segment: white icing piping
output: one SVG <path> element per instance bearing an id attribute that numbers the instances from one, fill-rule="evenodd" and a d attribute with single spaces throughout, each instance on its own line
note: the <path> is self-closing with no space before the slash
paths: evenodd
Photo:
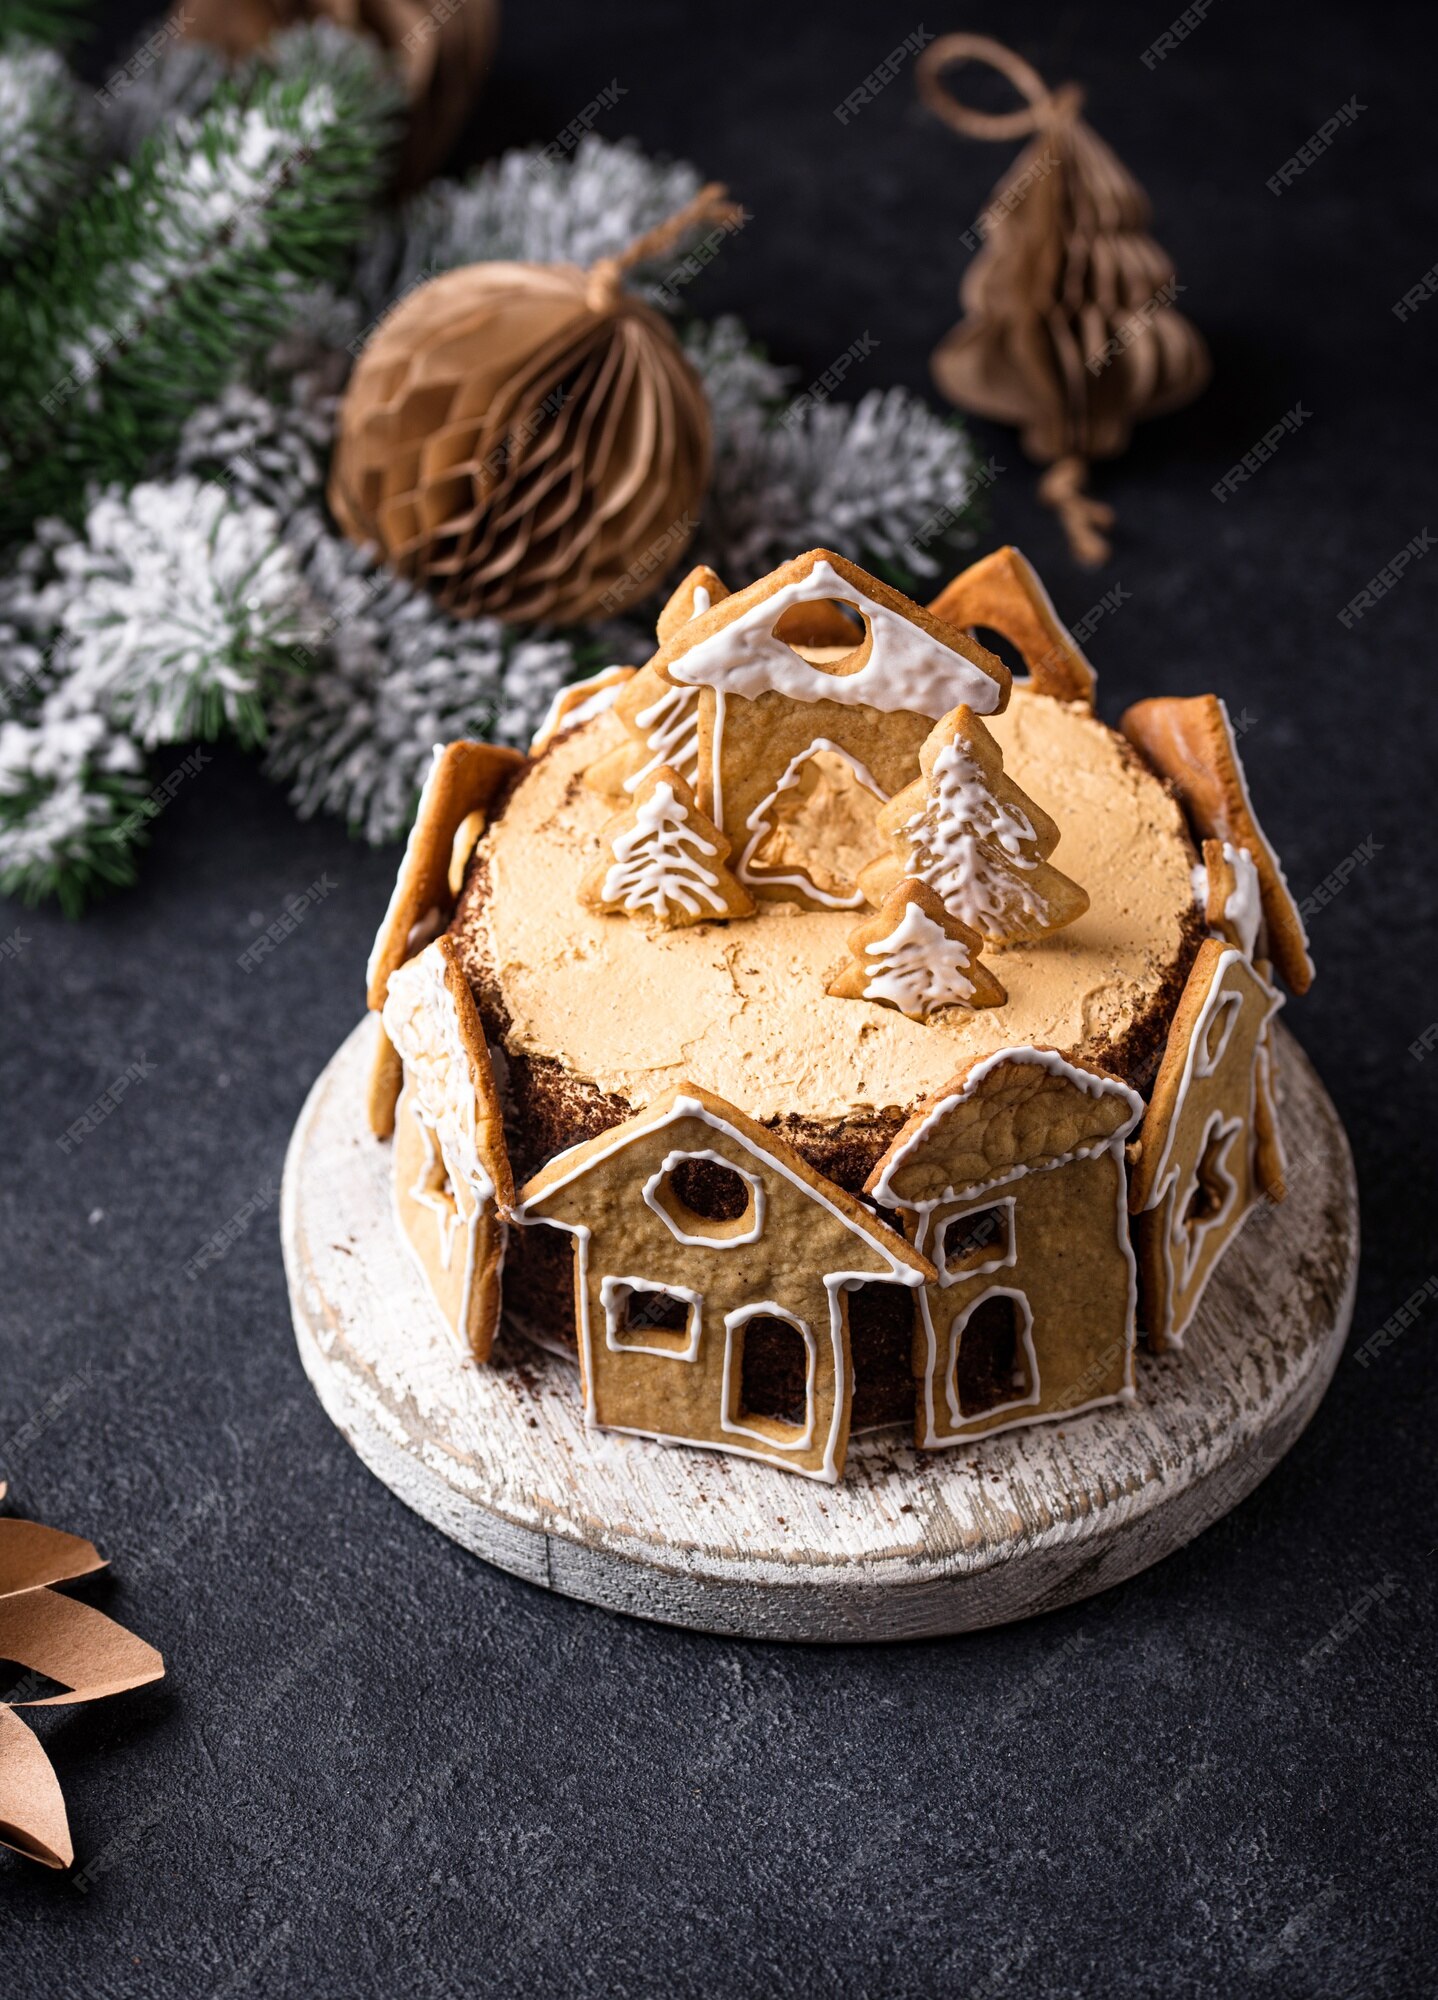
<path id="1" fill-rule="evenodd" d="M 623 666 L 612 665 L 585 679 L 568 684 L 556 691 L 538 728 L 531 739 L 528 755 L 537 757 L 563 729 L 574 728 L 609 710 L 632 675 L 632 670 Z"/>
<path id="2" fill-rule="evenodd" d="M 999 711 L 1006 691 L 978 665 L 935 638 L 919 624 L 884 605 L 839 575 L 830 563 L 821 558 L 807 576 L 780 587 L 736 615 L 717 632 L 699 640 L 666 664 L 665 672 L 674 681 L 754 698 L 770 690 L 800 701 L 830 700 L 849 706 L 864 705 L 886 712 L 909 711 L 937 720 L 962 703 L 983 715 Z M 851 674 L 828 674 L 804 660 L 773 631 L 785 612 L 794 605 L 826 599 L 849 604 L 862 614 L 871 640 L 870 656 L 862 668 Z"/>
<path id="3" fill-rule="evenodd" d="M 632 1123 L 617 1128 L 610 1144 L 573 1163 L 568 1172 L 548 1184 L 535 1199 L 538 1204 L 634 1141 L 684 1119 L 693 1118 L 728 1137 L 754 1159 L 782 1176 L 835 1218 L 889 1265 L 892 1281 L 916 1288 L 925 1282 L 921 1273 L 896 1257 L 886 1244 L 774 1155 L 761 1149 L 739 1130 L 707 1109 L 698 1099 L 680 1095 L 663 1115 L 635 1129 Z M 513 1220 L 523 1225 L 549 1218 L 529 1216 L 529 1201 L 518 1205 Z M 882 1274 L 870 1272 L 836 1274 L 849 1281 L 869 1282 Z M 557 1156 L 551 1167 L 561 1164 L 569 1156 L 589 1147 L 588 1141 Z M 579 1225 L 556 1223 L 560 1227 L 572 1229 Z"/>
<path id="4" fill-rule="evenodd" d="M 1037 870 L 1040 860 L 1034 827 L 1019 807 L 1002 803 L 990 789 L 980 766 L 957 738 L 944 745 L 934 763 L 928 802 L 903 825 L 902 832 L 911 847 L 906 872 L 932 887 L 951 915 L 987 936 L 1001 935 L 1016 909 L 1026 919 L 1046 922 L 1050 906 L 1023 877 Z"/>
<path id="5" fill-rule="evenodd" d="M 736 1167 L 723 1155 L 712 1150 L 703 1149 L 695 1151 L 674 1151 L 665 1156 L 659 1169 L 645 1182 L 642 1192 L 645 1203 L 659 1216 L 676 1240 L 686 1245 L 726 1249 L 752 1244 L 759 1240 L 764 1222 L 766 1195 L 762 1181 L 758 1176 Z M 678 1166 L 692 1159 L 715 1164 L 736 1175 L 749 1186 L 753 1220 L 749 1229 L 741 1233 L 719 1236 L 686 1233 L 656 1195 L 662 1181 Z"/>
<path id="6" fill-rule="evenodd" d="M 600 1285 L 600 1299 L 606 1322 L 606 1344 L 611 1351 L 622 1353 L 642 1353 L 691 1363 L 698 1358 L 702 1327 L 703 1294 L 690 1288 L 631 1277 L 604 1276 Z M 682 1347 L 649 1344 L 619 1337 L 618 1310 L 626 1297 L 636 1291 L 673 1297 L 682 1300 L 688 1308 L 686 1344 Z"/>
<path id="7" fill-rule="evenodd" d="M 996 1201 L 982 1200 L 945 1214 L 932 1233 L 933 1245 L 929 1258 L 939 1272 L 938 1282 L 941 1289 L 947 1289 L 954 1284 L 1013 1267 L 1017 1261 L 1016 1224 L 1016 1196 L 1005 1196 Z M 944 1253 L 944 1244 L 951 1224 L 995 1208 L 1005 1209 L 1005 1245 L 1003 1253 L 990 1260 L 950 1271 Z"/>
<path id="8" fill-rule="evenodd" d="M 992 1285 L 977 1294 L 950 1323 L 947 1334 L 948 1356 L 945 1383 L 945 1394 L 951 1421 L 950 1430 L 957 1433 L 963 1426 L 1009 1410 L 1030 1409 L 1042 1400 L 1039 1365 L 1033 1339 L 1033 1311 L 1026 1294 L 1012 1286 Z M 964 1329 L 979 1306 L 989 1299 L 998 1297 L 1010 1298 L 1021 1308 L 1021 1337 L 1027 1358 L 1031 1389 L 1027 1395 L 1014 1397 L 967 1418 L 963 1415 L 958 1393 L 958 1357 Z"/>
<path id="9" fill-rule="evenodd" d="M 796 886 L 830 909 L 860 908 L 867 900 L 857 888 L 849 896 L 836 896 L 819 889 L 802 870 L 788 874 L 753 866 L 756 849 L 773 828 L 766 817 L 781 794 L 797 785 L 803 765 L 819 752 L 831 752 L 849 765 L 860 784 L 883 803 L 889 797 L 862 762 L 828 738 L 819 737 L 792 759 L 773 790 L 756 806 L 745 822 L 751 833 L 736 870 L 739 879 L 748 886 Z"/>
<path id="10" fill-rule="evenodd" d="M 1177 1133 L 1189 1092 L 1194 1082 L 1212 1073 L 1198 1067 L 1213 1015 L 1224 996 L 1224 982 L 1231 967 L 1241 963 L 1256 982 L 1267 1002 L 1267 1010 L 1259 1028 L 1260 1039 L 1268 1021 L 1283 1003 L 1280 994 L 1266 983 L 1238 947 L 1228 947 L 1219 957 L 1203 1004 L 1190 1036 L 1172 1114 L 1167 1123 L 1158 1162 L 1151 1170 L 1151 1195 L 1145 1209 L 1151 1210 L 1159 1206 L 1165 1195 L 1170 1170 L 1176 1172 L 1172 1158 Z M 1253 1092 L 1250 1088 L 1250 1116 Z"/>
<path id="11" fill-rule="evenodd" d="M 918 1302 L 927 1345 L 922 1394 L 924 1421 L 923 1448 L 934 1448 L 995 1434 L 1037 1422 L 1074 1418 L 1090 1410 L 1135 1399 L 1134 1372 L 1138 1286 L 1137 1264 L 1132 1245 L 1127 1203 L 1127 1177 L 1124 1156 L 1124 1132 L 1119 1132 L 1105 1145 L 1047 1163 L 1041 1168 L 1019 1167 L 999 1181 L 986 1185 L 985 1191 L 1033 1171 L 1046 1171 L 1069 1164 L 1073 1158 L 1091 1158 L 1108 1151 L 1115 1163 L 1116 1241 L 1128 1268 L 1124 1336 L 1124 1377 L 1121 1389 L 1048 1411 L 1027 1410 L 1004 1423 L 985 1425 L 986 1412 L 970 1420 L 961 1435 L 949 1436 L 938 1430 L 935 1407 L 935 1384 L 938 1371 L 938 1339 L 931 1308 L 932 1288 L 926 1284 L 920 1292 Z M 920 1208 L 914 1247 L 924 1252 L 938 1202 Z M 1016 1211 L 1010 1222 L 1010 1240 L 1017 1267 L 1018 1219 Z"/>
<path id="12" fill-rule="evenodd" d="M 808 1323 L 771 1300 L 748 1304 L 724 1315 L 725 1340 L 720 1425 L 724 1433 L 759 1440 L 771 1453 L 807 1451 L 812 1447 L 816 1413 L 818 1346 L 816 1336 Z M 785 1446 L 766 1433 L 737 1421 L 738 1385 L 734 1380 L 734 1357 L 737 1346 L 736 1332 L 747 1320 L 760 1315 L 774 1316 L 797 1329 L 806 1347 L 805 1422 L 801 1435 Z M 842 1406 L 842 1344 L 836 1349 L 835 1414 L 836 1421 Z M 832 1462 L 837 1438 L 837 1421 L 833 1422 L 825 1458 L 826 1467 Z"/>
<path id="13" fill-rule="evenodd" d="M 646 733 L 646 747 L 650 754 L 643 766 L 625 781 L 624 789 L 632 794 L 656 770 L 667 765 L 692 786 L 696 782 L 698 768 L 699 690 L 670 686 L 634 717 L 635 725 Z"/>
<path id="14" fill-rule="evenodd" d="M 879 960 L 868 977 L 863 998 L 893 1004 L 906 1014 L 928 1014 L 946 1005 L 966 1005 L 973 1000 L 976 985 L 968 976 L 973 961 L 965 944 L 951 937 L 915 902 L 908 902 L 899 926 L 888 936 L 865 946 L 865 955 Z"/>

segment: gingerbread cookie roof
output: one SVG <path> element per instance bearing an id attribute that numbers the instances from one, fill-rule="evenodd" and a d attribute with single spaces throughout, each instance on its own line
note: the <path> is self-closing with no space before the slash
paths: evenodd
<path id="1" fill-rule="evenodd" d="M 937 719 L 962 703 L 985 715 L 1005 708 L 1012 679 L 1002 662 L 978 643 L 837 554 L 818 549 L 801 556 L 680 625 L 660 648 L 652 664 L 676 684 L 707 686 L 719 694 L 755 698 L 771 691 L 799 701 L 827 700 L 890 712 L 905 711 Z M 774 631 L 777 624 L 793 607 L 820 602 L 850 604 L 863 618 L 865 629 L 850 658 L 825 669 L 805 659 Z"/>
<path id="2" fill-rule="evenodd" d="M 1044 1047 L 1007 1047 L 977 1060 L 947 1088 L 920 1106 L 895 1139 L 867 1183 L 867 1190 L 885 1206 L 924 1209 L 1021 1172 L 1050 1166 L 1106 1148 L 1127 1135 L 1144 1114 L 1143 1098 L 1121 1079 Z"/>

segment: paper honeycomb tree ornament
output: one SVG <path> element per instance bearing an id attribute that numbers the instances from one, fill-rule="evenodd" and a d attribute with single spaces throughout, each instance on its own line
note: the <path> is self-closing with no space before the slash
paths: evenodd
<path id="1" fill-rule="evenodd" d="M 581 889 L 581 902 L 602 913 L 621 914 L 666 929 L 754 914 L 754 902 L 726 866 L 731 843 L 699 809 L 692 790 L 671 768 L 661 766 L 636 790 L 634 806 L 613 818 L 604 830 L 605 857 L 587 877 Z"/>
<path id="2" fill-rule="evenodd" d="M 966 137 L 999 141 L 1034 135 L 994 190 L 978 224 L 984 243 L 963 277 L 960 295 L 966 316 L 942 341 L 931 359 L 936 384 L 947 398 L 968 412 L 1018 426 L 1025 454 L 1046 467 L 1039 496 L 1058 513 L 1076 560 L 1092 566 L 1108 560 L 1113 510 L 1085 492 L 1089 461 L 1122 454 L 1136 422 L 1178 408 L 1200 393 L 1211 372 L 1201 336 L 1173 306 L 1178 287 L 1171 259 L 1147 233 L 1152 214 L 1146 195 L 1108 146 L 1079 115 L 1084 93 L 1072 83 L 1051 93 L 1035 69 L 1003 44 L 979 35 L 940 37 L 924 51 L 917 69 L 917 88 L 928 107 Z M 1002 115 L 982 112 L 958 101 L 944 82 L 945 70 L 976 61 L 1000 70 L 1026 102 Z"/>
<path id="3" fill-rule="evenodd" d="M 214 45 L 236 61 L 251 56 L 281 30 L 304 22 L 327 21 L 373 38 L 395 57 L 410 105 L 410 116 L 397 167 L 397 183 L 403 188 L 414 187 L 440 166 L 459 134 L 498 40 L 498 0 L 460 0 L 460 4 L 434 6 L 429 0 L 178 0 L 169 17 L 176 31 L 188 39 Z"/>
<path id="4" fill-rule="evenodd" d="M 911 877 L 931 888 L 950 916 L 994 943 L 1035 939 L 1072 922 L 1088 908 L 1088 894 L 1047 861 L 1059 839 L 1058 825 L 1004 773 L 1001 749 L 979 717 L 962 705 L 936 724 L 920 751 L 921 776 L 887 802 L 878 814 L 877 826 L 893 843 L 893 853 L 868 864 L 858 881 L 870 903 L 881 904 L 900 880 Z"/>
<path id="5" fill-rule="evenodd" d="M 849 937 L 850 959 L 825 989 L 834 997 L 862 999 L 888 1006 L 915 1020 L 925 1020 L 942 1008 L 956 1006 L 972 1009 L 1003 1004 L 1008 998 L 1004 988 L 979 958 L 983 943 L 978 934 L 949 914 L 936 894 L 922 882 L 905 878 L 890 892 L 876 916 L 856 928 Z"/>
<path id="6" fill-rule="evenodd" d="M 712 183 L 665 224 L 587 271 L 571 265 L 481 263 L 442 274 L 415 290 L 381 324 L 359 357 L 342 403 L 329 489 L 330 506 L 351 540 L 375 545 L 393 569 L 428 586 L 445 608 L 460 616 L 491 615 L 510 622 L 575 622 L 616 613 L 680 559 L 695 530 L 711 467 L 711 422 L 701 383 L 664 318 L 621 284 L 625 269 L 658 255 L 701 221 L 731 220 L 738 212 Z"/>

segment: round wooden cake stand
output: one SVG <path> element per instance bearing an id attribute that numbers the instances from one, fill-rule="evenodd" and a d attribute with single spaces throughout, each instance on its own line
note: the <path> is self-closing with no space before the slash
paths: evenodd
<path id="1" fill-rule="evenodd" d="M 1357 1195 L 1347 1141 L 1334 1107 L 1294 1040 L 1278 1029 L 1278 1069 L 1292 1188 L 1286 1203 L 1251 1215 L 1215 1276 L 1182 1354 L 1139 1356 L 1137 1401 L 937 1453 L 917 1454 L 896 1429 L 856 1438 L 843 1483 L 833 1487 L 737 1458 L 584 1429 L 574 1366 L 507 1331 L 489 1368 L 465 1365 L 428 1297 L 392 1217 L 389 1148 L 368 1133 L 364 1106 L 376 1024 L 369 1018 L 348 1038 L 317 1081 L 293 1134 L 283 1180 L 283 1241 L 300 1356 L 326 1410 L 367 1466 L 407 1504 L 466 1548 L 534 1583 L 609 1609 L 715 1633 L 797 1641 L 881 1641 L 951 1633 L 1029 1617 L 1109 1588 L 1185 1544 L 1235 1505 L 1267 1475 L 1307 1424 L 1331 1376 L 1350 1321 L 1358 1254 Z"/>

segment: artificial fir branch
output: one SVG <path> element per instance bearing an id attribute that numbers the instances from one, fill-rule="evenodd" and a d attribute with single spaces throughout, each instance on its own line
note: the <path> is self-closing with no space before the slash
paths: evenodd
<path id="1" fill-rule="evenodd" d="M 0 302 L 0 536 L 18 536 L 39 514 L 78 516 L 87 482 L 132 481 L 177 434 L 197 399 L 216 392 L 241 360 L 284 327 L 295 290 L 325 277 L 359 230 L 381 182 L 399 99 L 392 77 L 362 42 L 346 37 L 341 58 L 329 36 L 304 30 L 313 57 L 224 87 L 193 126 L 184 121 L 143 147 L 133 167 L 120 166 L 63 222 L 46 254 L 27 265 Z"/>
<path id="2" fill-rule="evenodd" d="M 53 48 L 19 40 L 0 42 L 0 260 L 12 260 L 36 241 L 43 229 L 82 186 L 95 142 L 94 122 L 62 57 Z"/>

